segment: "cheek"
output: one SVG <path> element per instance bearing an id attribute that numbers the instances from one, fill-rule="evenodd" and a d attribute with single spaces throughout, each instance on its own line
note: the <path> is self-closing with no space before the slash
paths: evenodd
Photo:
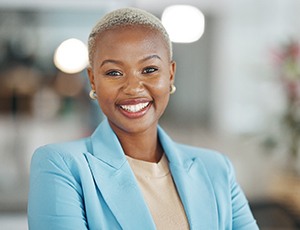
<path id="1" fill-rule="evenodd" d="M 159 97 L 167 97 L 165 96 L 169 97 L 170 88 L 170 84 L 171 84 L 169 80 L 164 78 L 162 79 L 161 79 L 154 84 L 153 85 L 153 90 L 156 96 L 157 95 Z"/>
<path id="2" fill-rule="evenodd" d="M 107 104 L 109 103 L 111 104 L 114 100 L 115 97 L 114 96 L 112 91 L 110 90 L 105 89 L 101 88 L 97 91 L 100 93 L 97 94 L 99 103 L 103 104 Z"/>
<path id="3" fill-rule="evenodd" d="M 100 106 L 102 110 L 106 110 L 106 107 L 110 106 L 113 102 L 114 104 L 115 95 L 114 90 L 111 89 L 113 88 L 106 84 L 101 84 L 101 82 L 97 82 L 96 87 L 97 99 Z"/>
<path id="4" fill-rule="evenodd" d="M 168 81 L 164 80 L 159 82 L 155 85 L 153 85 L 151 93 L 155 103 L 154 103 L 156 108 L 160 108 L 159 107 L 164 110 L 168 103 L 170 94 L 170 84 Z"/>

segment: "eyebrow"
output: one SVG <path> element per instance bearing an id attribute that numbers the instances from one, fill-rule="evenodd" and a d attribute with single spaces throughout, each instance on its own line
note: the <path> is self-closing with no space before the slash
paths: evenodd
<path id="1" fill-rule="evenodd" d="M 108 60 L 104 60 L 101 64 L 100 66 L 102 67 L 104 65 L 108 63 L 118 64 L 122 64 L 122 62 L 117 60 L 111 59 L 106 59 Z M 140 60 L 139 62 L 144 62 L 151 59 L 155 58 L 161 60 L 160 56 L 159 56 L 155 54 L 151 55 L 150 55 Z"/>
<path id="2" fill-rule="evenodd" d="M 156 58 L 160 60 L 161 60 L 160 56 L 159 56 L 155 54 L 148 56 L 142 59 L 140 62 L 142 62 L 146 61 L 150 59 Z"/>
<path id="3" fill-rule="evenodd" d="M 111 59 L 106 59 L 108 60 L 104 60 L 101 64 L 100 67 L 101 67 L 106 64 L 109 63 L 117 64 L 121 64 L 123 62 Z"/>

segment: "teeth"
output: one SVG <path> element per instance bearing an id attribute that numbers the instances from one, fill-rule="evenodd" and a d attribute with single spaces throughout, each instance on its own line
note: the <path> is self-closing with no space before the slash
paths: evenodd
<path id="1" fill-rule="evenodd" d="M 120 107 L 125 110 L 129 112 L 138 112 L 140 111 L 149 105 L 149 102 L 145 103 L 141 103 L 134 105 L 121 105 Z"/>

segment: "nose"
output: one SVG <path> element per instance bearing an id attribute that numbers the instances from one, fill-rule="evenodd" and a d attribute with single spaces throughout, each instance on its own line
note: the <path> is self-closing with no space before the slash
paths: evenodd
<path id="1" fill-rule="evenodd" d="M 128 95 L 135 95 L 143 91 L 144 88 L 142 80 L 137 76 L 133 74 L 129 74 L 131 75 L 126 76 L 126 80 L 123 87 L 123 92 Z"/>

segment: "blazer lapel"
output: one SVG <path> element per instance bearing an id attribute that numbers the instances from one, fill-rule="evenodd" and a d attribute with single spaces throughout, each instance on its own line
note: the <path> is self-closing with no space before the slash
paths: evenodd
<path id="1" fill-rule="evenodd" d="M 118 221 L 122 229 L 156 229 L 148 208 L 143 198 L 143 196 L 132 171 L 127 161 L 121 146 L 116 136 L 110 127 L 108 121 L 104 120 L 91 137 L 92 145 L 92 154 L 87 154 L 87 158 L 96 184 L 104 199 Z"/>
<path id="2" fill-rule="evenodd" d="M 159 137 L 167 157 L 169 161 L 169 165 L 172 175 L 174 181 L 185 210 L 189 223 L 191 229 L 203 230 L 212 229 L 218 229 L 218 214 L 216 201 L 214 191 L 209 176 L 203 163 L 199 158 L 191 159 L 187 157 L 184 159 L 185 153 L 181 152 L 175 144 L 160 127 L 159 129 Z"/>

